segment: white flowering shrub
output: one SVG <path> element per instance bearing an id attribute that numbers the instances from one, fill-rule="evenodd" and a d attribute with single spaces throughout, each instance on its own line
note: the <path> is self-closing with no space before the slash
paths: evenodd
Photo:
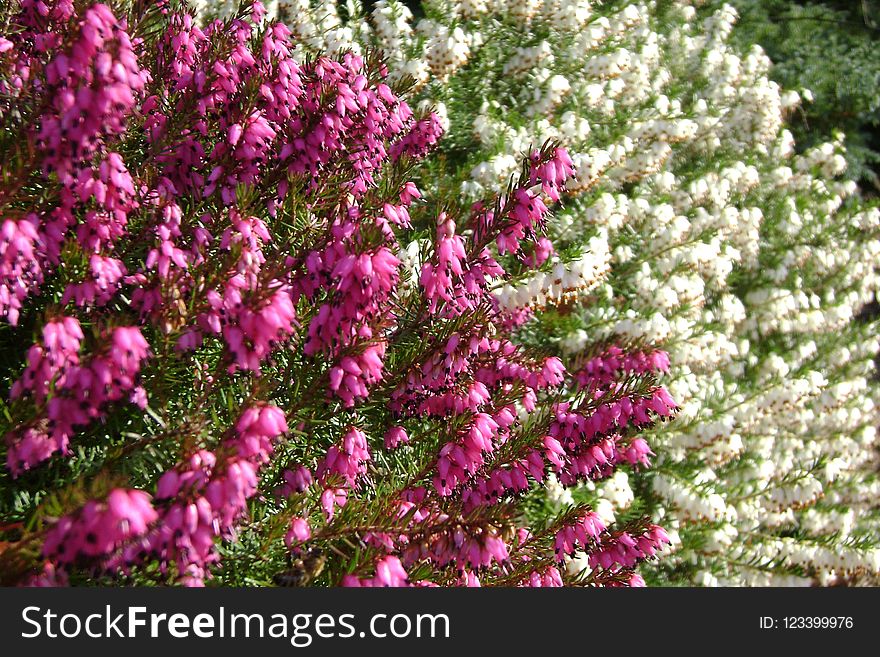
<path id="1" fill-rule="evenodd" d="M 880 573 L 876 426 L 878 390 L 873 360 L 877 352 L 877 323 L 860 316 L 878 288 L 880 212 L 860 198 L 855 184 L 842 178 L 846 164 L 842 137 L 799 154 L 784 121 L 807 93 L 782 90 L 767 77 L 771 64 L 759 48 L 740 53 L 729 43 L 737 16 L 732 7 L 710 8 L 697 1 L 471 0 L 426 2 L 421 20 L 395 0 L 378 0 L 367 13 L 358 5 L 282 0 L 269 6 L 303 43 L 319 51 L 383 49 L 392 78 L 412 78 L 417 100 L 434 107 L 448 130 L 439 152 L 421 166 L 421 187 L 464 207 L 489 193 L 503 190 L 530 148 L 555 139 L 570 151 L 577 173 L 550 229 L 550 240 L 535 244 L 535 258 L 546 261 L 537 271 L 497 282 L 494 294 L 526 340 L 556 349 L 573 371 L 612 345 L 644 353 L 668 352 L 669 366 L 664 381 L 681 408 L 675 419 L 652 429 L 654 468 L 634 475 L 621 473 L 572 493 L 549 481 L 540 503 L 556 507 L 589 500 L 605 520 L 647 510 L 671 532 L 674 551 L 647 573 L 649 582 L 718 585 L 830 584 Z"/>

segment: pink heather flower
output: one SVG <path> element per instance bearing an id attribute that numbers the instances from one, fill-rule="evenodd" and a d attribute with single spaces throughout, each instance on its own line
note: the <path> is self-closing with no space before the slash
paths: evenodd
<path id="1" fill-rule="evenodd" d="M 520 586 L 536 588 L 540 588 L 544 587 L 553 588 L 564 586 L 561 574 L 557 568 L 551 566 L 542 571 L 532 571 L 527 579 L 520 584 Z"/>
<path id="2" fill-rule="evenodd" d="M 409 213 L 405 205 L 394 205 L 389 203 L 385 203 L 383 209 L 383 213 L 386 219 L 391 223 L 402 228 L 411 228 L 410 218 Z"/>
<path id="3" fill-rule="evenodd" d="M 5 315 L 10 324 L 17 325 L 22 301 L 38 289 L 43 280 L 44 258 L 38 256 L 38 250 L 41 239 L 39 231 L 39 218 L 33 213 L 20 220 L 5 219 L 0 226 L 0 315 Z"/>
<path id="4" fill-rule="evenodd" d="M 444 131 L 437 113 L 431 112 L 426 118 L 416 122 L 406 136 L 391 147 L 390 152 L 392 159 L 396 160 L 403 156 L 419 158 L 424 156 L 433 146 L 437 144 Z"/>
<path id="5" fill-rule="evenodd" d="M 288 426 L 283 411 L 274 405 L 268 404 L 262 404 L 248 408 L 240 417 L 235 426 L 237 437 L 236 447 L 239 456 L 259 464 L 268 462 L 272 449 L 272 442 L 288 430 Z"/>
<path id="6" fill-rule="evenodd" d="M 347 500 L 347 491 L 343 488 L 327 488 L 322 493 L 320 499 L 321 507 L 328 522 L 332 520 L 335 514 L 336 507 L 343 507 Z"/>
<path id="7" fill-rule="evenodd" d="M 257 403 L 244 411 L 235 425 L 233 436 L 227 440 L 232 449 L 221 462 L 213 452 L 202 450 L 193 454 L 184 462 L 163 474 L 157 483 L 156 499 L 165 502 L 160 521 L 140 542 L 131 544 L 107 563 L 107 567 L 123 567 L 138 560 L 147 552 L 157 556 L 164 569 L 170 561 L 174 563 L 183 583 L 188 586 L 201 586 L 209 574 L 208 567 L 219 559 L 214 539 L 229 537 L 238 521 L 247 511 L 247 501 L 257 493 L 259 467 L 267 462 L 273 448 L 272 441 L 288 430 L 283 412 L 271 404 Z"/>
<path id="8" fill-rule="evenodd" d="M 587 417 L 572 410 L 567 402 L 556 406 L 556 421 L 551 424 L 549 433 L 562 448 L 562 453 L 555 447 L 545 450 L 546 457 L 558 474 L 560 482 L 567 487 L 580 479 L 596 479 L 608 476 L 618 463 L 624 462 L 634 465 L 650 466 L 649 456 L 653 454 L 644 439 L 638 437 L 625 442 L 620 433 L 632 425 L 639 427 L 653 422 L 656 418 L 671 416 L 677 407 L 664 387 L 656 386 L 645 396 L 634 394 L 601 404 Z M 605 394 L 619 390 L 618 376 L 635 371 L 651 372 L 668 364 L 668 358 L 662 352 L 627 355 L 618 349 L 610 348 L 603 357 L 590 359 L 577 375 L 579 385 L 588 390 L 594 399 L 601 399 Z"/>
<path id="9" fill-rule="evenodd" d="M 408 575 L 402 566 L 399 559 L 392 556 L 381 559 L 377 564 L 375 581 L 381 586 L 398 586 L 402 585 L 408 581 Z"/>
<path id="10" fill-rule="evenodd" d="M 588 549 L 598 542 L 600 535 L 607 529 L 597 513 L 589 512 L 579 517 L 576 522 L 559 530 L 555 536 L 554 549 L 558 560 L 562 561 L 565 556 L 571 556 L 578 548 Z"/>
<path id="11" fill-rule="evenodd" d="M 146 390 L 141 386 L 136 386 L 133 390 L 128 400 L 143 410 L 148 406 L 148 400 Z"/>
<path id="12" fill-rule="evenodd" d="M 51 384 L 55 381 L 55 387 L 64 386 L 66 372 L 80 363 L 78 353 L 84 336 L 78 321 L 70 316 L 47 322 L 42 331 L 43 343 L 31 346 L 27 355 L 28 365 L 23 374 L 12 386 L 10 396 L 15 399 L 27 394 L 32 394 L 37 402 L 46 400 Z"/>
<path id="13" fill-rule="evenodd" d="M 481 584 L 477 574 L 469 570 L 465 570 L 459 580 L 458 585 L 465 587 L 481 587 Z"/>
<path id="14" fill-rule="evenodd" d="M 532 407 L 536 389 L 544 388 L 562 380 L 564 369 L 557 358 L 548 359 L 539 364 L 523 358 L 516 346 L 504 340 L 472 339 L 462 342 L 460 334 L 452 334 L 444 349 L 434 354 L 422 367 L 420 373 L 410 373 L 406 383 L 393 393 L 391 408 L 397 412 L 404 411 L 421 415 L 431 415 L 439 417 L 479 410 L 490 400 L 492 390 L 518 381 L 527 385 L 523 403 L 526 408 Z M 514 421 L 516 413 L 509 408 L 499 410 L 497 420 L 508 426 Z M 492 358 L 492 367 L 474 366 L 474 362 L 484 358 Z"/>
<path id="15" fill-rule="evenodd" d="M 289 549 L 293 544 L 305 542 L 309 540 L 311 536 L 311 531 L 308 522 L 302 518 L 294 518 L 292 521 L 289 529 L 285 536 L 285 543 Z"/>
<path id="16" fill-rule="evenodd" d="M 622 375 L 633 374 L 645 374 L 668 371 L 669 365 L 669 358 L 667 353 L 661 350 L 625 352 L 619 347 L 612 345 L 601 354 L 586 361 L 577 373 L 577 380 L 582 389 L 597 385 L 605 386 L 621 379 Z"/>
<path id="17" fill-rule="evenodd" d="M 557 386 L 563 382 L 566 370 L 560 359 L 553 357 L 548 357 L 544 361 L 539 378 L 535 381 L 535 387 L 539 388 Z"/>
<path id="18" fill-rule="evenodd" d="M 366 463 L 372 460 L 366 437 L 358 428 L 351 427 L 343 437 L 341 445 L 334 445 L 330 447 L 325 458 L 320 462 L 316 471 L 316 477 L 323 482 L 337 476 L 342 478 L 350 489 L 356 487 L 360 476 L 366 473 Z"/>
<path id="19" fill-rule="evenodd" d="M 429 303 L 429 312 L 437 313 L 442 304 L 441 316 L 451 318 L 476 309 L 487 296 L 487 285 L 492 278 L 503 275 L 504 271 L 484 248 L 477 257 L 469 258 L 466 252 L 464 239 L 456 233 L 456 223 L 444 213 L 440 213 L 437 221 L 438 225 L 435 242 L 433 259 L 422 266 L 420 277 L 420 284 Z"/>
<path id="20" fill-rule="evenodd" d="M 78 322 L 70 317 L 47 323 L 43 331 L 43 343 L 32 346 L 28 352 L 29 364 L 23 375 L 12 387 L 11 396 L 15 398 L 29 394 L 38 402 L 47 402 L 32 426 L 19 432 L 14 431 L 5 436 L 8 445 L 7 466 L 15 475 L 48 458 L 57 451 L 67 454 L 69 441 L 77 427 L 87 425 L 102 415 L 107 404 L 127 398 L 136 390 L 134 401 L 145 405 L 146 399 L 137 382 L 142 363 L 149 355 L 148 345 L 137 327 L 118 327 L 112 330 L 104 353 L 96 354 L 81 364 L 78 352 L 83 335 Z M 54 389 L 54 396 L 49 398 L 49 389 Z"/>
<path id="21" fill-rule="evenodd" d="M 541 183 L 543 193 L 547 195 L 554 202 L 560 199 L 560 190 L 564 189 L 567 180 L 574 177 L 576 173 L 572 160 L 564 148 L 555 148 L 552 152 L 551 157 L 542 162 L 540 152 L 532 151 L 531 158 L 533 165 L 530 172 L 529 184 Z"/>
<path id="22" fill-rule="evenodd" d="M 409 437 L 405 430 L 401 427 L 395 426 L 387 430 L 384 436 L 384 445 L 386 449 L 393 449 L 402 444 L 409 444 Z"/>
<path id="23" fill-rule="evenodd" d="M 669 537 L 663 529 L 655 525 L 651 525 L 640 535 L 634 536 L 628 532 L 623 531 L 606 534 L 602 539 L 597 548 L 590 553 L 589 560 L 590 567 L 594 569 L 600 567 L 605 570 L 616 571 L 622 568 L 631 568 L 641 561 L 654 556 L 664 545 L 669 543 Z"/>
<path id="24" fill-rule="evenodd" d="M 494 310 L 498 319 L 497 325 L 505 332 L 510 332 L 523 325 L 533 318 L 535 314 L 534 309 L 527 307 L 500 310 L 497 297 L 493 297 L 492 302 Z"/>
<path id="25" fill-rule="evenodd" d="M 475 416 L 469 428 L 462 432 L 459 442 L 448 442 L 441 450 L 437 465 L 437 473 L 434 477 L 434 485 L 439 494 L 449 496 L 458 485 L 467 479 L 469 475 L 473 475 L 484 463 L 484 454 L 492 453 L 495 447 L 493 441 L 499 425 L 488 415 L 481 413 Z"/>
<path id="26" fill-rule="evenodd" d="M 541 182 L 543 193 L 552 201 L 559 201 L 559 185 L 566 179 L 575 173 L 565 149 L 557 149 L 549 153 L 532 152 L 530 178 L 520 180 L 507 197 L 501 199 L 501 211 L 497 213 L 482 202 L 473 206 L 474 235 L 476 243 L 483 244 L 494 238 L 500 254 L 515 253 L 525 260 L 522 242 L 526 240 L 539 244 L 539 248 L 546 250 L 548 242 L 540 242 L 549 210 L 541 194 L 532 189 L 537 182 Z M 534 261 L 540 258 L 540 254 L 534 254 Z"/>
<path id="27" fill-rule="evenodd" d="M 409 577 L 402 565 L 400 559 L 395 556 L 390 555 L 380 559 L 376 564 L 375 576 L 371 578 L 362 579 L 352 575 L 344 576 L 342 584 L 347 587 L 405 587 L 410 585 Z"/>
<path id="28" fill-rule="evenodd" d="M 11 432 L 5 436 L 8 448 L 6 466 L 15 478 L 23 472 L 51 457 L 56 451 L 66 452 L 68 443 L 66 436 L 52 436 L 33 427 L 28 427 L 19 432 Z"/>
<path id="29" fill-rule="evenodd" d="M 453 564 L 459 569 L 483 569 L 495 564 L 507 564 L 510 557 L 507 545 L 494 528 L 470 527 L 463 525 L 450 526 L 448 522 L 449 518 L 444 514 L 425 512 L 420 519 L 423 526 L 431 527 L 432 521 L 438 522 L 439 529 L 430 532 L 420 540 L 410 540 L 403 549 L 402 562 L 406 567 L 426 560 L 441 568 Z"/>
<path id="30" fill-rule="evenodd" d="M 648 408 L 661 416 L 670 416 L 677 407 L 677 405 L 665 388 L 661 386 L 655 389 L 648 404 Z"/>
<path id="31" fill-rule="evenodd" d="M 564 467 L 562 457 L 566 454 L 565 450 L 559 442 L 551 436 L 545 436 L 543 442 L 545 449 L 545 455 L 546 459 L 560 469 Z"/>
<path id="32" fill-rule="evenodd" d="M 353 343 L 356 338 L 368 338 L 373 335 L 369 325 L 380 313 L 380 309 L 387 301 L 399 278 L 398 270 L 400 262 L 386 246 L 372 252 L 360 253 L 350 252 L 350 240 L 357 231 L 354 225 L 339 225 L 333 227 L 334 241 L 323 253 L 313 252 L 307 259 L 307 269 L 316 280 L 327 280 L 327 287 L 335 292 L 335 302 L 322 305 L 309 326 L 305 350 L 307 354 L 313 355 L 319 352 L 335 353 Z"/>
<path id="33" fill-rule="evenodd" d="M 108 555 L 128 539 L 144 535 L 158 516 L 151 503 L 149 495 L 142 491 L 114 489 L 105 502 L 89 501 L 79 512 L 61 518 L 47 533 L 43 548 L 43 555 L 60 563 L 73 563 L 79 556 L 96 557 Z"/>
<path id="34" fill-rule="evenodd" d="M 647 586 L 645 581 L 642 576 L 637 573 L 633 573 L 628 582 L 628 586 L 631 587 L 642 588 Z"/>
<path id="35" fill-rule="evenodd" d="M 343 401 L 345 406 L 349 407 L 354 405 L 356 400 L 368 398 L 368 387 L 382 380 L 386 345 L 383 340 L 367 346 L 361 353 L 344 356 L 337 365 L 331 368 L 329 374 L 330 390 Z"/>
<path id="36" fill-rule="evenodd" d="M 194 454 L 176 469 L 165 473 L 157 484 L 156 500 L 169 500 L 158 523 L 140 542 L 130 544 L 115 559 L 108 561 L 107 567 L 120 567 L 139 560 L 145 552 L 155 555 L 163 566 L 170 562 L 175 563 L 183 584 L 190 586 L 201 586 L 207 574 L 207 567 L 219 559 L 214 540 L 219 537 L 229 537 L 236 522 L 247 512 L 247 500 L 254 496 L 257 490 L 257 464 L 237 456 L 229 457 L 224 463 L 218 464 L 215 454 L 203 450 Z"/>
<path id="37" fill-rule="evenodd" d="M 547 237 L 540 237 L 533 246 L 532 253 L 524 258 L 524 262 L 528 267 L 537 268 L 549 259 L 555 252 L 552 242 Z"/>
<path id="38" fill-rule="evenodd" d="M 410 206 L 415 199 L 421 198 L 421 193 L 413 182 L 407 181 L 404 186 L 399 195 L 400 200 L 402 205 L 406 207 Z"/>
<path id="39" fill-rule="evenodd" d="M 487 475 L 472 480 L 462 491 L 462 501 L 466 510 L 471 510 L 481 506 L 494 504 L 501 500 L 504 496 L 522 494 L 530 488 L 529 472 L 528 467 L 520 460 L 519 460 L 511 464 L 494 469 Z M 542 480 L 532 475 L 533 480 Z"/>
<path id="40" fill-rule="evenodd" d="M 282 496 L 286 497 L 292 494 L 305 492 L 312 484 L 313 478 L 309 469 L 304 466 L 298 466 L 292 469 L 285 470 L 283 474 L 284 484 L 280 487 L 279 492 Z"/>
<path id="41" fill-rule="evenodd" d="M 120 327 L 113 330 L 111 337 L 111 346 L 110 357 L 121 373 L 135 375 L 140 368 L 141 361 L 147 358 L 149 351 L 149 345 L 143 337 L 139 328 L 135 327 Z"/>
<path id="42" fill-rule="evenodd" d="M 509 220 L 496 239 L 499 253 L 515 253 L 520 251 L 521 240 L 535 238 L 539 231 L 543 231 L 546 217 L 549 213 L 549 209 L 538 195 L 528 189 L 516 188 L 510 200 L 512 207 L 508 215 Z"/>
<path id="43" fill-rule="evenodd" d="M 290 294 L 286 288 L 276 282 L 269 285 L 277 288 L 265 301 L 252 305 L 246 304 L 243 292 L 248 288 L 245 277 L 239 273 L 228 282 L 222 298 L 218 294 L 209 295 L 208 299 L 214 311 L 202 319 L 205 327 L 214 332 L 222 332 L 225 341 L 236 362 L 234 366 L 259 373 L 261 363 L 275 347 L 294 332 L 295 312 Z"/>
<path id="44" fill-rule="evenodd" d="M 33 95 L 43 113 L 33 122 L 40 130 L 34 135 L 44 175 L 55 174 L 59 187 L 57 204 L 36 209 L 22 221 L 3 221 L 0 245 L 0 312 L 13 324 L 17 323 L 22 301 L 37 290 L 43 281 L 43 273 L 59 264 L 61 247 L 70 231 L 76 225 L 76 240 L 86 252 L 106 252 L 125 231 L 129 213 L 137 207 L 133 182 L 121 157 L 105 147 L 125 131 L 126 123 L 150 78 L 148 72 L 140 67 L 129 35 L 106 6 L 98 3 L 85 10 L 81 20 L 72 23 L 73 3 L 62 2 L 43 12 L 48 19 L 35 17 L 35 7 L 46 7 L 41 3 L 23 5 L 20 20 L 26 29 L 3 42 L 16 54 L 23 69 L 42 70 L 43 76 L 19 76 L 16 83 L 22 94 Z M 71 288 L 65 300 L 74 299 L 81 305 L 95 297 L 102 303 L 113 291 L 119 276 L 116 265 L 106 269 L 93 262 L 94 287 Z M 86 209 L 81 215 L 73 213 L 78 209 Z"/>
<path id="45" fill-rule="evenodd" d="M 50 561 L 43 562 L 42 571 L 34 575 L 25 580 L 24 586 L 30 587 L 51 588 L 67 587 L 69 584 L 67 573 L 59 566 Z"/>
<path id="46" fill-rule="evenodd" d="M 155 270 L 161 279 L 173 279 L 172 273 L 175 269 L 184 270 L 188 268 L 191 262 L 196 262 L 196 255 L 181 248 L 177 241 L 182 235 L 180 225 L 182 214 L 180 207 L 168 198 L 172 192 L 166 189 L 168 183 L 162 183 L 159 188 L 155 202 L 160 209 L 162 221 L 152 230 L 156 236 L 156 245 L 148 251 L 145 263 L 145 270 Z M 196 245 L 206 240 L 206 235 L 196 229 Z M 143 293 L 141 289 L 135 291 L 134 301 L 143 303 L 139 297 L 138 292 Z M 142 284 L 146 282 L 145 278 L 138 283 Z"/>
<path id="47" fill-rule="evenodd" d="M 68 285 L 62 298 L 62 303 L 65 304 L 72 300 L 78 307 L 92 304 L 103 305 L 107 303 L 115 293 L 126 272 L 124 265 L 120 260 L 113 258 L 107 258 L 95 254 L 90 257 L 90 271 L 91 279 L 82 283 Z"/>
<path id="48" fill-rule="evenodd" d="M 647 442 L 642 438 L 635 438 L 623 452 L 622 456 L 623 460 L 633 466 L 642 465 L 646 467 L 650 466 L 649 456 L 654 454 L 651 450 Z"/>

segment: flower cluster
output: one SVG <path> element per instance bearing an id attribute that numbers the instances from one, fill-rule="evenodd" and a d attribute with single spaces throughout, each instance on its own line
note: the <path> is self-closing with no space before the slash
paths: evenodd
<path id="1" fill-rule="evenodd" d="M 42 550 L 44 555 L 58 564 L 67 564 L 75 562 L 79 558 L 99 557 L 111 552 L 128 540 L 144 535 L 150 525 L 157 520 L 158 516 L 151 503 L 150 496 L 143 491 L 115 489 L 107 497 L 105 502 L 89 501 L 77 514 L 65 516 L 48 531 Z"/>
<path id="2" fill-rule="evenodd" d="M 57 452 L 69 454 L 69 443 L 77 428 L 86 426 L 104 415 L 110 404 L 127 399 L 143 408 L 147 403 L 146 391 L 137 383 L 142 364 L 149 355 L 149 347 L 138 327 L 118 327 L 112 330 L 101 350 L 81 362 L 79 352 L 84 336 L 79 322 L 74 317 L 64 317 L 47 323 L 43 328 L 43 340 L 29 349 L 27 354 L 28 366 L 12 386 L 11 395 L 13 399 L 29 398 L 35 405 L 32 417 L 7 434 L 7 467 L 16 475 L 41 463 Z"/>
<path id="3" fill-rule="evenodd" d="M 418 81 L 419 97 L 450 118 L 443 172 L 426 192 L 457 188 L 468 203 L 491 191 L 520 200 L 520 224 L 501 236 L 499 250 L 516 254 L 531 226 L 541 226 L 543 209 L 528 196 L 538 188 L 513 191 L 507 185 L 520 166 L 517 156 L 550 139 L 565 145 L 573 175 L 540 191 L 550 204 L 557 193 L 564 205 L 547 224 L 547 242 L 524 250 L 529 269 L 518 273 L 504 258 L 497 260 L 511 275 L 494 283 L 492 294 L 505 328 L 517 327 L 541 344 L 554 344 L 584 390 L 609 391 L 647 373 L 658 375 L 681 409 L 676 419 L 649 432 L 656 467 L 638 474 L 645 504 L 668 530 L 674 551 L 651 576 L 703 584 L 827 583 L 877 571 L 876 432 L 878 389 L 873 381 L 876 323 L 861 316 L 880 285 L 876 270 L 880 215 L 843 176 L 845 163 L 841 138 L 798 154 L 784 121 L 808 93 L 783 92 L 769 77 L 770 63 L 758 47 L 742 53 L 731 44 L 737 11 L 722 2 L 600 3 L 578 0 L 425 2 L 425 18 L 416 21 L 400 2 L 385 0 L 368 13 L 333 23 L 337 31 L 351 26 L 352 43 L 384 49 L 393 76 L 411 75 Z M 564 504 L 585 499 L 608 519 L 632 504 L 633 488 L 616 475 L 560 492 L 555 476 L 545 478 L 549 498 Z M 502 469 L 485 491 L 523 485 L 518 474 Z M 297 25 L 323 25 L 317 11 L 300 2 Z M 441 261 L 442 283 L 456 275 L 456 256 Z M 498 207 L 484 209 L 475 229 L 495 224 Z M 453 230 L 438 235 L 457 254 Z M 630 454 L 635 462 L 648 453 L 641 445 Z M 547 452 L 566 463 L 553 443 Z M 536 583 L 551 571 L 535 569 Z"/>
<path id="4" fill-rule="evenodd" d="M 647 581 L 692 584 L 826 584 L 879 574 L 877 322 L 866 312 L 879 290 L 880 212 L 846 179 L 843 137 L 798 151 L 784 121 L 807 95 L 784 91 L 769 78 L 770 63 L 759 47 L 743 53 L 731 45 L 737 12 L 721 1 L 427 0 L 420 21 L 399 0 L 345 6 L 301 0 L 243 4 L 200 0 L 196 17 L 182 0 L 109 7 L 97 2 L 17 0 L 0 10 L 9 33 L 0 39 L 0 146 L 0 315 L 9 399 L 4 411 L 7 516 L 24 529 L 0 528 L 0 583 L 49 585 L 75 581 L 243 585 L 279 581 L 356 586 L 642 586 Z"/>
<path id="5" fill-rule="evenodd" d="M 35 100 L 29 94 L 38 89 L 46 104 L 35 106 L 30 142 L 34 152 L 28 165 L 38 167 L 43 176 L 54 175 L 59 185 L 57 200 L 30 208 L 20 217 L 3 217 L 4 246 L 0 276 L 0 314 L 12 324 L 17 324 L 23 301 L 43 284 L 45 276 L 58 265 L 66 233 L 73 230 L 86 253 L 95 253 L 86 283 L 69 291 L 80 302 L 99 300 L 120 277 L 119 262 L 103 260 L 100 255 L 124 234 L 129 214 L 137 208 L 137 189 L 122 157 L 107 145 L 124 132 L 129 118 L 150 79 L 150 73 L 139 66 L 129 34 L 106 6 L 98 4 L 88 8 L 81 17 L 75 17 L 72 2 L 53 3 L 52 12 L 43 2 L 22 1 L 19 22 L 21 29 L 10 39 L 12 58 L 6 62 L 13 73 L 8 84 L 13 97 L 28 104 Z M 54 30 L 48 22 L 71 29 Z"/>
<path id="6" fill-rule="evenodd" d="M 592 480 L 647 462 L 648 444 L 636 436 L 675 408 L 653 379 L 653 361 L 629 381 L 603 381 L 603 391 L 580 384 L 558 357 L 520 340 L 496 288 L 544 271 L 556 251 L 549 232 L 552 210 L 578 169 L 558 143 L 527 150 L 509 187 L 462 206 L 427 194 L 420 163 L 439 147 L 448 116 L 439 108 L 411 110 L 385 63 L 352 46 L 360 37 L 327 8 L 322 23 L 336 28 L 333 46 L 314 53 L 324 33 L 301 22 L 273 23 L 256 1 L 224 18 L 200 23 L 178 0 L 113 8 L 100 4 L 21 0 L 0 11 L 11 36 L 0 43 L 0 84 L 11 102 L 0 107 L 0 146 L 9 157 L 1 183 L 0 311 L 6 319 L 3 354 L 10 354 L 6 498 L 19 500 L 8 517 L 31 520 L 0 555 L 0 582 L 41 585 L 80 582 L 268 584 L 294 565 L 289 581 L 366 586 L 638 584 L 637 566 L 652 553 L 640 538 L 647 517 L 609 524 L 599 540 L 581 547 L 597 559 L 588 579 L 557 558 L 555 536 L 577 522 L 569 512 L 538 520 L 523 512 L 523 497 L 549 474 L 569 467 L 556 451 L 562 418 L 576 412 L 584 430 L 561 446 L 568 461 L 601 443 L 602 464 L 579 473 Z M 471 47 L 456 29 L 434 35 L 427 70 L 449 74 L 465 65 Z M 392 41 L 397 4 L 379 4 L 386 39 Z M 12 356 L 15 342 L 34 342 L 23 363 Z M 413 244 L 421 245 L 418 266 L 403 263 Z"/>

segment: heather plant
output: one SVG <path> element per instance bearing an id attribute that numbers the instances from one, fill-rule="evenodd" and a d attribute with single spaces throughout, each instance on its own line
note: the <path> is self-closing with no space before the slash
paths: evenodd
<path id="1" fill-rule="evenodd" d="M 641 433 L 674 412 L 676 405 L 655 377 L 668 366 L 663 353 L 635 353 L 612 346 L 577 371 L 513 333 L 519 321 L 491 293 L 500 281 L 519 281 L 546 269 L 545 237 L 552 209 L 577 171 L 566 150 L 551 141 L 526 152 L 506 186 L 464 205 L 426 194 L 432 169 L 418 166 L 442 136 L 441 117 L 409 109 L 404 78 L 387 79 L 385 63 L 370 54 L 309 52 L 284 24 L 267 21 L 263 5 L 247 3 L 201 28 L 183 4 L 172 1 L 19 0 L 0 9 L 0 222 L 0 348 L 3 370 L 0 578 L 4 584 L 317 584 L 361 586 L 444 585 L 640 585 L 637 567 L 670 541 L 664 529 L 636 510 L 613 522 L 583 501 L 546 514 L 540 484 L 551 477 L 563 487 L 646 468 L 652 451 Z"/>
<path id="2" fill-rule="evenodd" d="M 446 131 L 437 152 L 419 166 L 429 194 L 465 205 L 504 187 L 520 164 L 520 154 L 551 138 L 567 147 L 574 170 L 546 233 L 528 256 L 539 267 L 497 283 L 491 291 L 508 325 L 522 343 L 555 351 L 571 372 L 593 379 L 649 371 L 660 373 L 682 410 L 675 419 L 648 432 L 657 458 L 651 471 L 623 472 L 573 488 L 564 475 L 547 478 L 544 505 L 529 509 L 536 517 L 574 502 L 589 501 L 605 521 L 647 511 L 671 532 L 671 554 L 646 571 L 650 582 L 741 585 L 841 583 L 880 572 L 878 537 L 876 322 L 860 318 L 860 311 L 876 297 L 879 213 L 845 176 L 845 149 L 840 134 L 799 152 L 785 121 L 799 111 L 801 94 L 783 89 L 771 79 L 771 63 L 760 47 L 743 48 L 732 36 L 738 13 L 731 6 L 681 0 L 594 3 L 586 0 L 440 0 L 423 3 L 420 17 L 396 0 L 378 1 L 369 8 L 297 0 L 278 3 L 278 15 L 309 48 L 361 52 L 377 47 L 385 52 L 391 79 L 414 79 L 417 104 L 433 107 Z"/>
<path id="3" fill-rule="evenodd" d="M 875 45 L 880 29 L 880 4 L 875 0 L 804 0 L 800 2 L 737 0 L 733 4 L 741 16 L 732 35 L 734 42 L 748 44 L 759 43 L 774 63 L 771 76 L 785 88 L 804 89 L 807 100 L 789 122 L 800 149 L 817 146 L 834 131 L 839 130 L 846 134 L 848 174 L 875 193 L 880 183 L 876 173 L 880 159 L 877 131 L 880 120 L 880 58 L 876 56 Z"/>

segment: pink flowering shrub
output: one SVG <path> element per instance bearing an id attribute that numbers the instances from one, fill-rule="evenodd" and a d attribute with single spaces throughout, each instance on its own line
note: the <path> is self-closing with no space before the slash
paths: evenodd
<path id="1" fill-rule="evenodd" d="M 566 151 L 550 146 L 533 151 L 505 195 L 466 209 L 422 197 L 419 165 L 443 133 L 436 115 L 414 116 L 401 94 L 386 84 L 382 63 L 355 56 L 301 60 L 285 26 L 265 22 L 260 4 L 201 30 L 177 2 L 101 4 L 68 0 L 20 0 L 4 11 L 9 30 L 0 53 L 0 148 L 7 154 L 0 170 L 0 341 L 6 385 L 0 574 L 4 583 L 270 584 L 274 581 L 358 586 L 644 584 L 635 569 L 669 541 L 663 530 L 636 516 L 608 526 L 585 504 L 540 518 L 525 510 L 533 490 L 552 473 L 565 487 L 608 477 L 617 467 L 649 467 L 650 448 L 638 433 L 676 408 L 653 374 L 666 368 L 665 356 L 609 349 L 570 374 L 559 360 L 522 346 L 493 301 L 491 287 L 510 274 L 541 266 L 553 249 L 543 232 L 563 184 L 574 172 Z M 413 275 L 400 260 L 405 248 L 419 238 L 430 245 Z M 586 553 L 590 572 L 578 572 L 571 558 Z"/>

